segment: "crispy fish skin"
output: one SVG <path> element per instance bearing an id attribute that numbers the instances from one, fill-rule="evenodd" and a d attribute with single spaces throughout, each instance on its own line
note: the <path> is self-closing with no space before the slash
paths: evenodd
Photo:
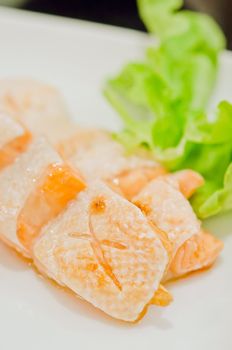
<path id="1" fill-rule="evenodd" d="M 189 199 L 196 191 L 199 188 L 204 184 L 204 178 L 198 173 L 190 169 L 183 169 L 185 170 L 178 171 L 174 173 L 168 175 L 167 177 L 172 184 L 178 188 L 185 198 Z"/>
<path id="2" fill-rule="evenodd" d="M 223 248 L 223 243 L 218 239 L 208 232 L 202 230 L 199 235 L 194 236 L 188 240 L 179 248 L 170 265 L 169 270 L 165 279 L 165 281 L 181 277 L 197 270 L 203 269 L 208 267 L 213 264 Z"/>
<path id="3" fill-rule="evenodd" d="M 114 141 L 111 134 L 101 129 L 84 129 L 78 128 L 72 136 L 62 140 L 58 145 L 58 149 L 62 156 L 70 162 L 75 167 L 81 170 L 86 179 L 93 180 L 94 177 L 105 181 L 115 190 L 126 198 L 130 200 L 135 196 L 152 180 L 161 176 L 165 176 L 177 188 L 181 191 L 186 198 L 190 198 L 197 189 L 203 185 L 204 180 L 200 174 L 190 169 L 182 170 L 172 174 L 168 174 L 165 168 L 153 160 L 147 158 L 147 154 L 143 154 L 138 156 L 125 155 L 124 149 L 118 142 Z"/>
<path id="4" fill-rule="evenodd" d="M 101 310 L 113 317 L 126 321 L 135 321 L 152 298 L 158 288 L 168 261 L 167 253 L 158 237 L 154 232 L 141 212 L 138 208 L 111 190 L 104 184 L 100 182 L 90 183 L 86 190 L 80 193 L 75 201 L 61 214 L 43 229 L 40 235 L 35 242 L 32 250 L 35 263 L 42 272 L 53 278 L 59 283 L 66 286 Z"/>
<path id="5" fill-rule="evenodd" d="M 53 87 L 40 82 L 28 79 L 0 79 L 0 109 L 18 119 L 36 136 L 44 136 L 55 146 L 64 136 L 72 133 L 73 124 L 69 116 L 69 113 L 62 96 L 57 89 Z"/>
<path id="6" fill-rule="evenodd" d="M 110 182 L 115 186 L 116 190 L 118 187 L 120 193 L 126 198 L 131 201 L 150 181 L 160 176 L 165 176 L 166 172 L 165 168 L 154 163 L 153 165 L 146 165 L 144 160 L 144 164 L 139 164 L 139 161 L 135 168 L 128 169 L 123 171 L 113 178 Z"/>
<path id="7" fill-rule="evenodd" d="M 62 157 L 69 160 L 73 157 L 81 157 L 84 152 L 94 149 L 99 143 L 107 143 L 111 141 L 113 142 L 112 138 L 109 133 L 104 130 L 100 129 L 86 128 L 80 128 L 78 125 L 74 131 L 73 135 L 67 135 L 57 144 L 57 148 Z"/>
<path id="8" fill-rule="evenodd" d="M 223 248 L 223 243 L 211 234 L 202 229 L 198 234 L 193 236 L 184 242 L 184 244 L 179 247 L 170 265 L 166 276 L 165 277 L 165 281 L 176 279 L 191 273 L 197 270 L 201 270 L 210 266 L 215 262 Z M 190 169 L 185 169 L 169 175 L 167 177 L 171 184 L 180 190 L 183 195 L 188 199 L 204 184 L 204 178 L 198 173 Z"/>
<path id="9" fill-rule="evenodd" d="M 20 242 L 17 236 L 17 219 L 19 214 L 25 203 L 28 196 L 35 187 L 38 180 L 48 165 L 55 163 L 58 164 L 62 164 L 62 160 L 55 150 L 48 144 L 46 140 L 42 138 L 38 138 L 30 144 L 26 152 L 22 153 L 13 163 L 0 172 L 0 191 L 1 195 L 0 208 L 0 231 L 1 239 L 3 240 L 16 249 L 24 255 L 29 256 L 28 252 Z"/>
<path id="10" fill-rule="evenodd" d="M 167 170 L 163 166 L 148 158 L 146 154 L 136 156 L 126 155 L 122 146 L 118 142 L 114 141 L 111 134 L 101 129 L 87 129 L 77 128 L 76 132 L 61 141 L 57 147 L 64 159 L 68 160 L 73 166 L 81 170 L 86 179 L 93 180 L 94 177 L 105 181 L 115 190 L 129 200 L 135 196 L 152 180 L 158 177 L 166 175 L 166 178 L 183 193 L 186 198 L 190 198 L 197 189 L 204 184 L 204 180 L 200 174 L 190 169 L 179 171 L 173 174 L 167 174 Z"/>
<path id="11" fill-rule="evenodd" d="M 133 202 L 141 209 L 155 227 L 157 227 L 160 231 L 160 235 L 163 242 L 169 251 L 170 261 L 172 260 L 180 246 L 187 240 L 193 236 L 199 234 L 200 230 L 200 223 L 195 214 L 190 204 L 180 191 L 173 186 L 167 179 L 160 177 L 151 181 L 138 195 L 133 198 Z"/>
<path id="12" fill-rule="evenodd" d="M 151 180 L 161 175 L 166 174 L 166 170 L 159 164 L 152 160 L 150 160 L 144 156 L 138 156 L 126 155 L 122 145 L 112 139 L 112 135 L 104 130 L 96 129 L 79 129 L 73 135 L 59 144 L 58 149 L 62 156 L 74 167 L 80 170 L 87 181 L 92 181 L 97 178 L 104 181 L 113 189 L 129 200 L 134 196 Z"/>
<path id="13" fill-rule="evenodd" d="M 44 173 L 38 181 L 34 189 L 29 195 L 22 209 L 19 214 L 17 221 L 17 235 L 19 240 L 28 251 L 29 252 L 35 238 L 39 235 L 42 228 L 44 226 L 55 217 L 67 206 L 70 201 L 75 199 L 78 193 L 85 188 L 85 183 L 78 175 L 76 171 L 65 164 L 51 164 L 46 168 Z"/>
<path id="14" fill-rule="evenodd" d="M 165 281 L 181 277 L 192 272 L 212 265 L 223 248 L 223 243 L 210 234 L 202 231 L 201 224 L 197 219 L 190 205 L 185 197 L 190 197 L 194 192 L 198 188 L 203 184 L 203 178 L 196 173 L 190 170 L 185 170 L 165 176 L 155 180 L 148 184 L 140 194 L 133 199 L 134 203 L 138 205 L 151 221 L 154 226 L 160 230 L 159 233 L 163 243 L 169 254 L 170 260 L 167 271 L 162 281 Z"/>

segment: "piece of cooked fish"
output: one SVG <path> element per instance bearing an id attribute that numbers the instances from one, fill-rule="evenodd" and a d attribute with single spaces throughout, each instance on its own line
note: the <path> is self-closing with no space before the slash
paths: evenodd
<path id="1" fill-rule="evenodd" d="M 153 224 L 160 229 L 160 235 L 164 245 L 169 253 L 170 260 L 166 275 L 164 277 L 165 281 L 185 275 L 189 273 L 212 265 L 223 248 L 223 243 L 208 233 L 202 231 L 201 224 L 197 219 L 190 205 L 183 195 L 188 196 L 193 193 L 193 188 L 197 188 L 201 182 L 201 178 L 197 176 L 194 172 L 187 170 L 171 175 L 159 178 L 149 183 L 133 200 L 135 204 L 139 206 Z M 181 187 L 183 194 L 180 192 Z"/>
<path id="2" fill-rule="evenodd" d="M 100 182 L 94 182 L 78 195 L 77 199 L 71 203 L 67 209 L 45 227 L 33 245 L 32 250 L 35 263 L 42 272 L 69 288 L 101 310 L 113 317 L 126 321 L 133 321 L 137 320 L 158 289 L 168 262 L 168 256 L 156 232 L 152 229 L 147 220 L 138 208 Z"/>
<path id="3" fill-rule="evenodd" d="M 116 190 L 130 200 L 135 196 L 153 179 L 166 174 L 170 180 L 172 180 L 173 185 L 179 188 L 186 198 L 190 198 L 198 188 L 203 185 L 204 180 L 200 174 L 190 169 L 179 171 L 173 174 L 168 174 L 164 167 L 153 160 L 149 159 L 146 154 L 134 156 L 126 155 L 122 145 L 115 141 L 110 133 L 99 129 L 88 129 L 78 128 L 76 132 L 70 137 L 65 138 L 58 144 L 58 149 L 62 156 L 67 160 L 75 167 L 79 169 L 87 179 L 92 180 L 97 178 L 108 182 Z"/>
<path id="4" fill-rule="evenodd" d="M 170 181 L 170 183 L 180 190 L 180 191 L 188 200 L 195 193 L 197 189 L 201 187 L 204 183 L 204 178 L 198 173 L 197 172 L 190 169 L 184 169 L 186 170 L 181 170 L 174 173 L 168 174 L 166 178 Z"/>
<path id="5" fill-rule="evenodd" d="M 79 191 L 83 189 L 83 182 L 76 178 L 74 173 L 70 172 L 71 168 L 63 165 L 60 159 L 45 140 L 41 138 L 40 142 L 45 145 L 41 148 L 49 154 L 51 152 L 56 156 L 46 163 L 42 162 L 38 169 L 38 174 L 34 167 L 38 166 L 38 159 L 46 158 L 40 148 L 35 147 L 35 142 L 34 140 L 26 153 L 19 155 L 14 164 L 11 165 L 8 172 L 2 174 L 2 182 L 6 185 L 6 178 L 11 179 L 8 184 L 10 189 L 12 184 L 15 190 L 17 186 L 24 184 L 22 191 L 19 195 L 19 200 L 15 202 L 15 208 L 6 208 L 3 197 L 2 210 L 1 212 L 4 223 L 1 228 L 4 232 L 1 236 L 2 239 L 15 248 L 27 257 L 31 257 L 31 247 L 34 240 L 39 235 L 42 228 L 47 222 L 56 216 Z M 168 304 L 172 299 L 169 293 L 161 286 L 156 289 L 156 296 L 153 296 L 152 302 L 164 306 Z M 33 179 L 32 183 L 28 182 L 28 186 L 26 186 L 26 180 L 24 176 L 28 170 Z M 11 216 L 7 215 L 11 210 L 15 213 Z M 10 199 L 11 195 L 7 191 L 6 195 Z M 36 164 L 32 163 L 32 154 Z M 18 134 L 12 133 L 13 138 Z M 25 181 L 20 181 L 22 177 Z M 4 144 L 2 136 L 2 144 Z M 15 176 L 11 176 L 13 172 Z M 11 122 L 14 119 L 10 118 Z M 19 183 L 16 182 L 19 178 Z M 8 140 L 6 136 L 6 143 Z M 15 227 L 15 220 L 17 223 Z"/>
<path id="6" fill-rule="evenodd" d="M 30 232 L 32 230 L 36 234 L 36 228 L 43 224 L 58 211 L 66 205 L 69 199 L 73 199 L 79 191 L 84 185 L 82 180 L 68 168 L 64 167 L 64 162 L 55 150 L 50 146 L 46 140 L 42 138 L 38 138 L 31 143 L 27 150 L 23 153 L 10 165 L 0 172 L 0 190 L 1 194 L 0 207 L 0 235 L 2 239 L 26 256 L 30 256 L 30 251 L 28 250 L 29 242 L 24 242 L 24 231 Z"/>
<path id="7" fill-rule="evenodd" d="M 79 177 L 78 173 L 65 164 L 52 164 L 47 167 L 42 175 L 38 180 L 35 187 L 29 195 L 24 205 L 19 214 L 17 222 L 17 235 L 20 241 L 29 252 L 34 241 L 39 234 L 44 225 L 45 225 L 62 211 L 68 204 L 68 203 L 76 198 L 77 194 L 85 188 L 85 182 Z"/>
<path id="8" fill-rule="evenodd" d="M 202 230 L 199 235 L 195 235 L 191 238 L 186 241 L 178 250 L 175 255 L 169 267 L 168 273 L 165 278 L 166 281 L 172 279 L 178 278 L 195 271 L 206 268 L 212 265 L 215 261 L 223 248 L 223 243 L 218 239 L 208 232 Z"/>
<path id="9" fill-rule="evenodd" d="M 172 185 L 168 179 L 164 177 L 160 177 L 149 182 L 139 194 L 133 198 L 133 202 L 139 207 L 148 218 L 151 223 L 160 230 L 160 235 L 164 244 L 169 252 L 170 260 L 171 261 L 182 244 L 193 236 L 199 234 L 201 225 L 188 201 L 180 191 Z"/>
<path id="10" fill-rule="evenodd" d="M 57 89 L 53 87 L 40 82 L 28 79 L 0 79 L 0 110 L 10 114 L 19 120 L 35 135 L 44 136 L 55 146 L 65 136 L 72 132 L 73 124 L 70 119 L 68 110 L 63 98 Z"/>
<path id="11" fill-rule="evenodd" d="M 154 161 L 142 156 L 132 156 L 126 155 L 122 145 L 112 139 L 112 136 L 108 132 L 97 129 L 81 129 L 79 128 L 73 136 L 68 138 L 60 143 L 58 149 L 63 157 L 74 167 L 80 170 L 87 181 L 91 181 L 95 179 L 103 180 L 115 190 L 120 193 L 129 200 L 135 195 L 151 180 L 166 173 L 166 170 L 159 164 Z"/>

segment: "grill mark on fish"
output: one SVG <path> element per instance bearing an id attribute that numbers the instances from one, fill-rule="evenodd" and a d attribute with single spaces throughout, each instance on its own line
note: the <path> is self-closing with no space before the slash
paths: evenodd
<path id="1" fill-rule="evenodd" d="M 79 239 L 85 240 L 90 242 L 90 245 L 97 260 L 99 265 L 103 268 L 105 272 L 119 290 L 122 291 L 122 286 L 120 282 L 116 276 L 115 275 L 112 268 L 106 258 L 104 254 L 104 252 L 102 248 L 102 245 L 115 248 L 115 249 L 122 250 L 126 250 L 127 246 L 124 244 L 116 241 L 106 240 L 98 240 L 94 231 L 93 225 L 92 222 L 92 216 L 90 213 L 89 218 L 89 223 L 88 221 L 89 230 L 90 234 L 88 234 L 70 233 L 69 236 L 74 238 Z"/>
<path id="2" fill-rule="evenodd" d="M 90 213 L 89 220 L 89 227 L 92 237 L 91 243 L 90 243 L 94 253 L 100 265 L 101 265 L 105 272 L 110 278 L 117 288 L 121 291 L 122 291 L 122 287 L 119 281 L 115 275 L 112 268 L 105 257 L 104 254 L 103 250 L 100 243 L 97 238 L 95 234 L 94 229 L 92 223 L 92 217 Z"/>
<path id="3" fill-rule="evenodd" d="M 116 241 L 108 240 L 103 240 L 101 241 L 100 241 L 102 245 L 103 245 L 115 248 L 116 249 L 122 250 L 126 250 L 127 248 L 128 247 L 124 244 Z"/>
<path id="4" fill-rule="evenodd" d="M 120 250 L 125 250 L 129 248 L 123 243 L 117 241 L 105 239 L 101 240 L 98 240 L 101 245 L 111 247 Z M 84 234 L 73 232 L 74 233 L 69 233 L 69 236 L 73 238 L 85 240 L 91 241 L 91 236 L 88 234 Z"/>

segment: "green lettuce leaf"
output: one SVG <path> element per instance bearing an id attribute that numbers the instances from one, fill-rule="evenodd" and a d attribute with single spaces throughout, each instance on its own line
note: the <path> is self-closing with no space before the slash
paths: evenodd
<path id="1" fill-rule="evenodd" d="M 196 209 L 197 214 L 202 218 L 206 218 L 210 216 L 215 215 L 221 212 L 229 210 L 232 208 L 232 163 L 230 163 L 225 174 L 223 186 L 219 188 L 212 188 L 204 186 L 204 189 L 200 189 L 198 196 L 193 199 L 193 204 Z M 200 199 L 200 205 L 196 202 Z"/>
<path id="2" fill-rule="evenodd" d="M 219 104 L 213 120 L 209 121 L 206 112 L 207 104 L 216 80 L 218 69 L 218 60 L 220 52 L 225 48 L 225 39 L 223 33 L 213 19 L 206 15 L 189 11 L 181 10 L 184 1 L 178 0 L 137 0 L 139 13 L 148 31 L 156 36 L 156 40 L 153 46 L 147 49 L 143 62 L 134 62 L 127 64 L 117 76 L 108 80 L 104 90 L 105 96 L 122 118 L 125 128 L 115 136 L 125 147 L 128 152 L 133 152 L 139 147 L 145 147 L 155 159 L 159 161 L 172 171 L 185 168 L 191 168 L 201 173 L 205 179 L 205 184 L 195 195 L 192 199 L 193 206 L 200 217 L 206 217 L 222 211 L 232 208 L 231 194 L 232 182 L 231 167 L 232 157 L 232 105 L 224 100 Z"/>

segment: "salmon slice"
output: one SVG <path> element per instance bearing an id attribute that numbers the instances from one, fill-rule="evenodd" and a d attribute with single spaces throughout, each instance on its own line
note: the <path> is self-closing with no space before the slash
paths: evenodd
<path id="1" fill-rule="evenodd" d="M 171 263 L 166 279 L 167 280 L 180 277 L 194 271 L 208 267 L 213 264 L 223 248 L 223 243 L 219 240 L 209 233 L 205 231 L 201 231 L 199 235 L 195 235 L 184 243 L 178 250 L 174 258 Z"/>
<path id="2" fill-rule="evenodd" d="M 14 163 L 3 169 L 0 173 L 0 191 L 1 195 L 0 208 L 0 232 L 1 238 L 24 255 L 28 257 L 28 252 L 18 239 L 17 234 L 17 222 L 18 216 L 24 206 L 29 195 L 34 189 L 38 181 L 50 164 L 63 164 L 63 161 L 57 153 L 44 139 L 40 138 L 31 143 L 26 152 L 25 152 L 16 159 Z"/>
<path id="3" fill-rule="evenodd" d="M 162 176 L 167 173 L 164 167 L 154 164 L 153 166 L 139 165 L 136 168 L 123 171 L 113 178 L 112 184 L 118 187 L 120 192 L 126 198 L 131 201 L 133 197 L 137 195 L 150 181 L 160 176 Z"/>
<path id="4" fill-rule="evenodd" d="M 93 129 L 79 129 L 73 136 L 60 143 L 59 150 L 64 159 L 68 160 L 72 166 L 79 169 L 85 178 L 89 181 L 96 179 L 100 179 L 106 182 L 111 187 L 129 200 L 136 194 L 151 180 L 158 176 L 166 174 L 165 169 L 157 163 L 148 159 L 144 156 L 127 156 L 122 146 L 117 142 L 113 140 L 111 135 L 103 130 Z"/>
<path id="5" fill-rule="evenodd" d="M 18 217 L 17 228 L 17 233 L 19 240 L 28 251 L 29 252 L 34 239 L 39 235 L 41 228 L 60 213 L 67 205 L 71 200 L 75 199 L 78 193 L 86 187 L 83 181 L 75 171 L 66 165 L 52 164 L 46 170 L 44 175 L 38 180 L 37 185 L 27 199 Z"/>
<path id="6" fill-rule="evenodd" d="M 0 170 L 6 166 L 12 163 L 20 153 L 25 151 L 28 145 L 31 140 L 31 134 L 18 122 L 8 115 L 0 112 L 0 126 L 1 124 L 0 133 Z"/>
<path id="7" fill-rule="evenodd" d="M 55 146 L 64 136 L 72 132 L 73 124 L 69 118 L 69 113 L 62 97 L 56 89 L 52 87 L 39 82 L 27 79 L 2 79 L 0 82 L 0 109 L 19 119 L 34 135 L 44 135 Z"/>
<path id="8" fill-rule="evenodd" d="M 139 207 L 148 218 L 151 223 L 158 231 L 161 239 L 169 254 L 170 261 L 172 260 L 179 248 L 186 241 L 195 235 L 199 234 L 200 230 L 200 223 L 194 213 L 190 204 L 180 191 L 171 184 L 169 180 L 164 177 L 160 177 L 151 181 L 138 195 L 133 198 L 133 202 Z"/>
<path id="9" fill-rule="evenodd" d="M 174 182 L 179 189 L 186 198 L 189 199 L 196 191 L 199 188 L 204 184 L 204 178 L 198 173 L 190 169 L 185 169 L 172 174 L 168 175 L 169 179 Z"/>
<path id="10" fill-rule="evenodd" d="M 111 141 L 113 142 L 112 138 L 109 132 L 101 129 L 89 128 L 77 128 L 72 136 L 68 135 L 65 139 L 64 137 L 57 146 L 57 149 L 64 159 L 71 159 L 72 157 L 77 158 L 81 157 L 85 152 L 93 150 L 98 145 L 103 143 L 103 144 L 107 143 Z"/>
<path id="11" fill-rule="evenodd" d="M 123 146 L 113 140 L 110 134 L 105 131 L 97 129 L 79 129 L 72 137 L 64 140 L 59 145 L 59 150 L 62 156 L 69 161 L 75 167 L 81 170 L 86 179 L 92 180 L 98 178 L 107 181 L 108 185 L 126 198 L 130 200 L 135 196 L 152 180 L 167 173 L 166 169 L 157 163 L 145 157 L 133 156 L 125 156 Z M 179 171 L 173 174 L 168 174 L 167 177 L 172 181 L 173 185 L 179 188 L 186 198 L 190 198 L 197 189 L 203 185 L 204 181 L 201 175 L 192 170 L 187 170 Z"/>
<path id="12" fill-rule="evenodd" d="M 113 317 L 126 321 L 134 321 L 139 318 L 144 309 L 149 303 L 158 288 L 168 261 L 168 256 L 158 236 L 152 229 L 147 220 L 139 209 L 131 203 L 114 192 L 101 182 L 94 182 L 78 195 L 77 199 L 70 204 L 67 209 L 45 227 L 34 243 L 32 250 L 35 263 L 42 272 L 54 279 L 59 283 L 66 286 L 101 310 Z"/>
<path id="13" fill-rule="evenodd" d="M 113 181 L 113 182 L 117 184 L 121 192 L 126 198 L 130 200 L 134 197 L 152 180 L 165 175 L 166 178 L 169 179 L 171 184 L 175 187 L 179 189 L 186 198 L 190 198 L 194 194 L 196 190 L 204 184 L 204 180 L 202 176 L 198 173 L 192 170 L 183 170 L 172 174 L 168 174 L 164 167 L 156 165 L 148 167 L 144 166 L 138 166 L 134 169 L 130 169 L 119 174 Z"/>
<path id="14" fill-rule="evenodd" d="M 112 181 L 111 186 L 115 185 L 115 189 L 124 196 L 130 201 L 152 180 L 162 176 L 169 180 L 172 185 L 181 191 L 186 198 L 190 198 L 194 194 L 196 190 L 204 184 L 204 180 L 202 176 L 198 173 L 194 171 L 190 170 L 184 170 L 176 172 L 177 173 L 168 174 L 166 169 L 160 165 L 155 163 L 148 166 L 138 163 L 134 168 L 124 171 L 118 174 Z"/>
<path id="15" fill-rule="evenodd" d="M 100 130 L 90 129 L 79 129 L 71 139 L 67 139 L 60 148 L 61 154 L 65 159 L 69 161 L 72 166 L 79 169 L 88 182 L 97 179 L 112 179 L 117 174 L 126 168 L 127 166 L 122 146 L 118 142 L 113 141 L 109 133 Z"/>
<path id="16" fill-rule="evenodd" d="M 188 202 L 183 196 L 189 197 L 193 194 L 195 190 L 203 184 L 203 180 L 200 175 L 190 170 L 184 170 L 177 173 L 166 176 L 153 181 L 145 187 L 143 191 L 137 196 L 133 200 L 142 210 L 146 214 L 153 225 L 158 228 L 161 239 L 170 257 L 170 262 L 164 281 L 180 277 L 191 272 L 211 265 L 216 259 L 223 247 L 223 243 L 210 234 L 201 231 L 201 226 Z"/>

